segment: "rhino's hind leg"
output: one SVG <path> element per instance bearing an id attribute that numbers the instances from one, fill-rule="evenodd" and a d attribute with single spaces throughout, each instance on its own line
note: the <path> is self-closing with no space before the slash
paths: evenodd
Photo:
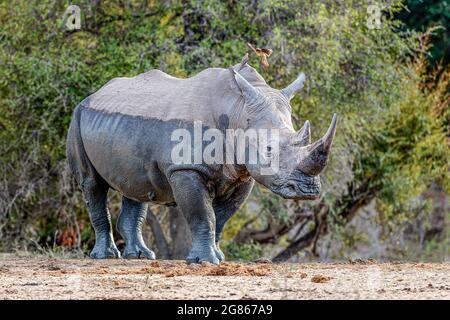
<path id="1" fill-rule="evenodd" d="M 107 206 L 107 193 L 110 186 L 100 176 L 95 169 L 85 152 L 79 126 L 81 108 L 75 108 L 73 117 L 69 128 L 67 144 L 67 156 L 69 165 L 74 175 L 82 190 L 88 209 L 90 217 L 95 233 L 96 243 L 90 255 L 93 258 L 101 259 L 108 258 L 116 258 L 120 257 L 120 253 L 115 245 L 112 233 L 111 218 Z"/>
<path id="2" fill-rule="evenodd" d="M 86 178 L 82 184 L 83 191 L 87 204 L 92 224 L 95 231 L 96 242 L 94 247 L 90 254 L 90 257 L 95 259 L 118 258 L 120 257 L 120 253 L 114 242 L 112 231 L 110 214 L 107 205 L 107 196 L 108 186 L 94 178 Z"/>
<path id="3" fill-rule="evenodd" d="M 146 205 L 135 201 L 125 197 L 122 197 L 122 208 L 116 226 L 118 231 L 125 241 L 126 246 L 123 255 L 124 258 L 135 259 L 142 258 L 155 259 L 155 254 L 145 244 L 142 235 L 142 225 L 145 220 L 146 210 Z"/>

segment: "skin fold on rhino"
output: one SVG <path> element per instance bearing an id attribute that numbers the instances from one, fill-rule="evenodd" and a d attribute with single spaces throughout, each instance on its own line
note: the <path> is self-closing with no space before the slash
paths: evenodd
<path id="1" fill-rule="evenodd" d="M 253 67 L 243 62 L 228 69 L 218 68 L 209 68 L 190 78 L 180 79 L 168 75 L 158 70 L 153 70 L 131 78 L 115 78 L 84 100 L 75 108 L 67 137 L 67 157 L 69 165 L 83 192 L 95 233 L 96 243 L 90 255 L 94 258 L 117 258 L 121 256 L 113 239 L 110 213 L 107 206 L 107 192 L 111 187 L 122 194 L 122 206 L 116 226 L 126 245 L 122 257 L 127 258 L 143 258 L 154 259 L 155 255 L 144 243 L 141 231 L 145 216 L 147 202 L 170 206 L 176 205 L 187 219 L 192 235 L 192 248 L 187 258 L 188 262 L 208 262 L 217 264 L 224 259 L 219 242 L 224 225 L 246 200 L 256 181 L 286 199 L 309 200 L 318 198 L 320 191 L 319 173 L 325 168 L 336 128 L 336 118 L 335 114 L 326 135 L 311 144 L 309 121 L 297 133 L 292 126 L 290 100 L 303 86 L 306 77 L 302 73 L 292 84 L 281 90 L 271 88 Z M 182 128 L 193 134 L 195 121 L 201 121 L 205 129 L 212 128 L 224 131 L 228 129 L 277 129 L 279 133 L 279 171 L 270 175 L 261 174 L 260 165 L 248 162 L 240 164 L 175 164 L 171 158 L 171 152 L 176 143 L 171 138 L 173 131 Z M 269 142 L 266 151 L 272 150 Z"/>

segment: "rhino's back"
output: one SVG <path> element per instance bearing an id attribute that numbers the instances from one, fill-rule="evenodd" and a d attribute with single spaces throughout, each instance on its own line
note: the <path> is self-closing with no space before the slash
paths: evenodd
<path id="1" fill-rule="evenodd" d="M 207 122 L 212 114 L 212 110 L 224 97 L 236 95 L 231 84 L 231 77 L 228 70 L 219 68 L 209 68 L 190 78 L 184 79 L 176 78 L 158 70 L 152 70 L 131 78 L 116 78 L 111 80 L 100 89 L 85 100 L 83 106 L 108 113 L 117 113 L 154 119 L 167 120 L 180 119 L 185 121 L 202 120 Z"/>

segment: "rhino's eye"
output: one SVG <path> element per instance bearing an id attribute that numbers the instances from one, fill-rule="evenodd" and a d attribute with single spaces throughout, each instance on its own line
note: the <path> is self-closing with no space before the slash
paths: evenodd
<path id="1" fill-rule="evenodd" d="M 270 158 L 272 155 L 272 148 L 271 146 L 267 146 L 266 149 L 266 157 Z"/>

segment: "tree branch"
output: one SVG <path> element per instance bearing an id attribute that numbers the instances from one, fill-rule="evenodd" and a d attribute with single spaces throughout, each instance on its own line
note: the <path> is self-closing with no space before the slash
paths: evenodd
<path id="1" fill-rule="evenodd" d="M 292 257 L 293 256 L 299 251 L 309 246 L 314 240 L 318 228 L 316 225 L 316 227 L 297 240 L 293 242 L 285 249 L 274 258 L 273 259 L 274 262 L 280 262 L 285 261 Z"/>
<path id="2" fill-rule="evenodd" d="M 320 203 L 317 207 L 317 212 L 314 216 L 314 228 L 298 239 L 290 243 L 290 245 L 276 256 L 273 260 L 275 262 L 279 262 L 288 260 L 300 251 L 308 247 L 313 244 L 315 251 L 316 244 L 321 233 L 325 230 L 326 222 L 326 217 L 329 210 L 328 206 Z M 303 229 L 307 222 L 300 227 Z"/>
<path id="3" fill-rule="evenodd" d="M 275 225 L 269 222 L 266 228 L 262 230 L 256 230 L 252 228 L 247 228 L 247 223 L 238 233 L 235 237 L 233 241 L 236 243 L 242 243 L 247 241 L 250 239 L 261 244 L 276 243 L 279 237 L 290 232 L 294 227 L 303 221 L 307 220 L 307 216 L 299 214 L 294 217 L 293 221 L 289 221 L 284 223 Z"/>

